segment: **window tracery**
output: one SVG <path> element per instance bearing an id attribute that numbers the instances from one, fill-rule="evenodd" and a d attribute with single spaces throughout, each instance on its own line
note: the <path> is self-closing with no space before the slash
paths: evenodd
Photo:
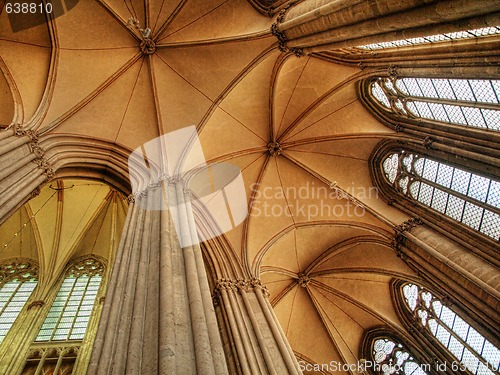
<path id="1" fill-rule="evenodd" d="M 443 302 L 427 289 L 412 283 L 406 283 L 400 288 L 405 307 L 415 323 L 423 328 L 435 338 L 466 368 L 473 374 L 492 375 L 498 372 L 500 364 L 500 350 L 458 315 Z"/>
<path id="2" fill-rule="evenodd" d="M 452 124 L 468 127 L 474 127 L 496 131 L 500 130 L 500 80 L 431 78 L 411 78 L 379 77 L 371 83 L 370 90 L 377 103 L 381 108 L 402 118 L 413 119 L 420 119 Z"/>
<path id="3" fill-rule="evenodd" d="M 377 373 L 385 375 L 399 374 L 416 375 L 425 375 L 427 374 L 404 346 L 392 339 L 381 337 L 373 340 L 372 351 L 372 358 L 375 364 L 374 369 L 378 370 Z"/>
<path id="4" fill-rule="evenodd" d="M 417 153 L 402 150 L 388 154 L 382 162 L 382 167 L 387 183 L 399 193 L 410 199 L 429 207 L 494 239 L 499 239 L 500 233 L 500 182 L 460 168 L 438 161 Z"/>
<path id="5" fill-rule="evenodd" d="M 69 269 L 46 318 L 35 341 L 55 341 L 82 340 L 89 322 L 94 304 L 97 295 L 104 271 L 104 265 L 98 260 L 92 257 L 83 259 L 76 263 Z"/>
<path id="6" fill-rule="evenodd" d="M 38 280 L 37 274 L 38 268 L 34 263 L 27 261 L 13 261 L 0 265 L 0 341 L 1 343 L 10 329 L 35 288 L 37 284 Z"/>

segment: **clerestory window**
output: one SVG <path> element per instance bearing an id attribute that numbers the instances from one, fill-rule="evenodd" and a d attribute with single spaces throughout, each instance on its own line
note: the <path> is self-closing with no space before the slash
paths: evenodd
<path id="1" fill-rule="evenodd" d="M 461 39 L 466 39 L 482 37 L 490 35 L 500 34 L 500 26 L 495 26 L 491 27 L 481 28 L 475 29 L 441 34 L 437 34 L 428 36 L 404 39 L 400 40 L 370 44 L 356 47 L 367 50 L 375 50 L 405 46 L 436 43 Z"/>
<path id="2" fill-rule="evenodd" d="M 465 368 L 473 374 L 492 375 L 498 372 L 500 364 L 500 350 L 451 309 L 444 305 L 442 301 L 427 289 L 412 283 L 404 283 L 401 292 L 405 307 L 415 323 L 425 328 L 427 332 L 437 339 L 458 361 L 460 368 Z"/>
<path id="3" fill-rule="evenodd" d="M 10 329 L 35 288 L 37 284 L 37 267 L 29 262 L 18 262 L 14 261 L 0 265 L 0 340 L 1 343 Z"/>
<path id="4" fill-rule="evenodd" d="M 386 182 L 399 193 L 412 200 L 417 201 L 448 217 L 480 232 L 489 237 L 498 240 L 500 235 L 500 182 L 484 176 L 430 158 L 426 156 L 403 150 L 387 155 L 382 164 L 383 171 L 386 178 Z"/>
<path id="5" fill-rule="evenodd" d="M 82 260 L 74 265 L 68 270 L 67 275 L 62 284 L 46 318 L 35 341 L 37 342 L 46 341 L 57 341 L 82 340 L 89 322 L 99 288 L 104 270 L 104 266 L 97 260 L 92 258 Z"/>
<path id="6" fill-rule="evenodd" d="M 500 80 L 428 78 L 404 78 L 382 77 L 372 81 L 370 89 L 380 108 L 404 119 L 420 119 L 469 127 L 481 128 L 496 131 L 500 130 Z"/>

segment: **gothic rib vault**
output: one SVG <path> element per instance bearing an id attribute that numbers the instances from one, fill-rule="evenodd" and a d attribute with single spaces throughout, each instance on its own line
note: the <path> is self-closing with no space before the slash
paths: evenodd
<path id="1" fill-rule="evenodd" d="M 228 161 L 242 169 L 250 215 L 244 223 L 224 235 L 226 262 L 231 263 L 232 274 L 217 273 L 208 275 L 214 281 L 221 278 L 260 278 L 270 293 L 270 301 L 297 357 L 312 363 L 353 362 L 359 359 L 363 333 L 370 327 L 384 325 L 403 330 L 390 296 L 390 281 L 394 276 L 416 281 L 420 279 L 391 248 L 392 228 L 409 217 L 385 204 L 374 192 L 367 160 L 378 142 L 396 137 L 394 132 L 375 119 L 358 100 L 355 83 L 367 74 L 360 68 L 342 65 L 313 56 L 298 57 L 280 51 L 270 29 L 273 20 L 257 12 L 247 0 L 163 1 L 143 1 L 81 0 L 73 9 L 49 23 L 12 34 L 5 11 L 0 16 L 0 127 L 20 125 L 36 132 L 47 159 L 57 166 L 53 183 L 60 177 L 106 181 L 126 195 L 128 187 L 113 178 L 115 165 L 110 161 L 117 148 L 126 154 L 157 136 L 196 124 L 207 162 Z M 0 257 L 21 256 L 41 260 L 50 258 L 50 252 L 57 252 L 56 263 L 61 265 L 80 251 L 75 240 L 62 251 L 43 241 L 53 233 L 45 227 L 56 217 L 65 236 L 76 228 L 64 222 L 70 218 L 58 217 L 54 207 L 46 207 L 29 226 L 29 240 L 10 246 Z M 16 223 L 40 205 L 51 191 L 47 185 L 39 196 L 18 210 L 2 228 L 2 240 L 16 228 Z M 91 200 L 96 188 L 87 188 L 76 197 L 64 191 L 65 206 L 80 206 Z M 89 151 L 60 156 L 54 150 L 66 141 L 86 143 Z M 111 215 L 84 213 L 77 229 L 92 228 L 91 220 L 109 220 Z M 140 28 L 151 28 L 151 41 L 146 49 L 138 29 L 127 23 L 131 17 L 138 19 Z M 99 167 L 87 168 L 86 162 L 96 152 L 103 161 Z M 122 223 L 126 204 L 122 199 L 116 204 Z M 106 207 L 109 196 L 99 191 L 101 207 Z M 61 185 L 84 183 L 79 180 L 64 180 Z"/>

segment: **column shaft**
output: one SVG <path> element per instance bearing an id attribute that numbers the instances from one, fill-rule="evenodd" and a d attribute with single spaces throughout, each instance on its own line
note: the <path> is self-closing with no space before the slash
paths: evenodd
<path id="1" fill-rule="evenodd" d="M 417 37 L 454 31 L 460 31 L 467 26 L 467 19 L 474 19 L 473 24 L 489 24 L 494 21 L 489 14 L 500 11 L 500 5 L 497 1 L 485 0 L 448 0 L 440 1 L 424 0 L 384 0 L 374 1 L 370 0 L 356 1 L 339 0 L 326 3 L 320 0 L 307 0 L 292 7 L 285 13 L 280 15 L 272 30 L 280 42 L 280 48 L 284 50 L 289 49 L 298 54 L 306 54 L 325 51 L 341 47 L 349 47 L 387 41 L 387 39 L 402 37 L 407 33 L 413 37 Z"/>
<path id="2" fill-rule="evenodd" d="M 302 374 L 300 367 L 274 314 L 264 289 L 261 285 L 260 281 L 255 279 L 247 280 L 240 279 L 233 281 L 226 279 L 221 279 L 216 283 L 215 294 L 219 301 L 221 307 L 228 317 L 228 330 L 233 340 L 236 350 L 235 354 L 238 358 L 239 373 L 246 374 Z"/>
<path id="3" fill-rule="evenodd" d="M 32 193 L 37 191 L 41 184 L 53 177 L 54 171 L 49 161 L 44 158 L 44 150 L 39 146 L 37 135 L 31 131 L 26 131 L 19 129 L 14 133 L 11 129 L 1 132 L 0 143 L 0 226 L 17 209 L 34 195 Z"/>
<path id="4" fill-rule="evenodd" d="M 181 248 L 172 219 L 179 219 L 181 236 L 192 236 L 188 210 L 182 185 L 162 183 L 162 194 L 177 210 L 158 210 L 157 200 L 160 195 L 152 192 L 158 192 L 158 185 L 139 195 L 129 209 L 128 226 L 119 247 L 112 277 L 109 282 L 108 292 L 88 373 L 105 374 L 141 374 L 146 373 L 175 374 L 228 374 L 224 358 L 213 353 L 223 353 L 220 337 L 213 339 L 210 332 L 218 332 L 217 326 L 209 327 L 209 322 L 215 322 L 211 299 L 207 308 L 203 289 L 208 287 L 204 266 L 198 262 L 196 252 L 200 248 L 194 245 L 187 245 Z"/>

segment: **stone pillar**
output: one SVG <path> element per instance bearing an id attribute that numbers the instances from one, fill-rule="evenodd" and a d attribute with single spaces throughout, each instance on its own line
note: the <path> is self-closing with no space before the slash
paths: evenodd
<path id="1" fill-rule="evenodd" d="M 242 279 L 235 280 L 221 279 L 216 282 L 214 290 L 214 295 L 220 320 L 225 322 L 230 347 L 234 347 L 235 358 L 232 362 L 232 372 L 245 375 L 262 374 L 302 374 L 300 367 L 268 299 L 268 292 L 257 279 L 246 280 Z"/>
<path id="2" fill-rule="evenodd" d="M 50 163 L 44 156 L 45 152 L 40 146 L 37 134 L 32 131 L 18 128 L 4 130 L 0 134 L 0 225 L 18 208 L 28 200 L 39 193 L 39 189 L 42 184 L 54 176 L 54 171 Z"/>
<path id="3" fill-rule="evenodd" d="M 411 37 L 417 37 L 462 30 L 470 25 L 495 26 L 499 14 L 491 14 L 500 11 L 500 2 L 493 0 L 447 0 L 441 1 L 423 0 L 333 0 L 306 0 L 294 6 L 284 9 L 279 15 L 276 22 L 272 27 L 272 32 L 278 39 L 281 50 L 289 50 L 298 55 L 331 50 L 337 48 L 350 47 Z"/>
<path id="4" fill-rule="evenodd" d="M 211 300 L 200 248 L 197 244 L 180 247 L 179 236 L 197 236 L 190 217 L 188 198 L 180 181 L 162 182 L 151 185 L 145 192 L 132 196 L 126 225 L 124 229 L 110 280 L 88 372 L 92 374 L 228 374 L 222 345 Z M 165 204 L 161 211 L 157 205 L 159 196 L 170 202 L 175 201 L 177 209 L 170 212 Z M 174 219 L 180 224 L 181 232 L 177 235 Z"/>

